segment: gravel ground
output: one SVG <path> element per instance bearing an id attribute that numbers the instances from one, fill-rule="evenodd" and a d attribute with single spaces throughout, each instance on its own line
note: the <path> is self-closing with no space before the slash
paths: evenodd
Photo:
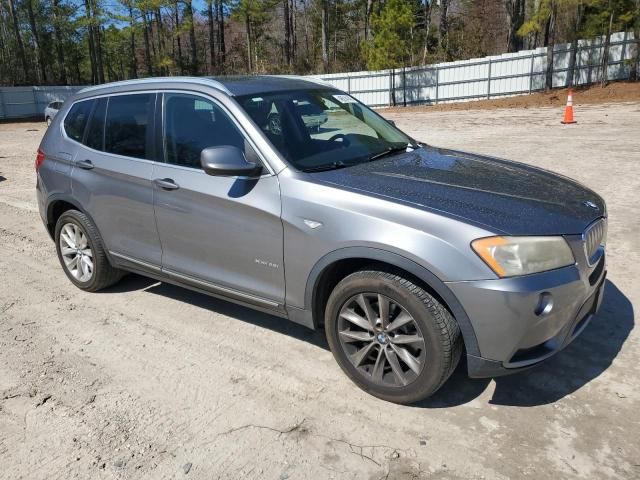
<path id="1" fill-rule="evenodd" d="M 332 478 L 426 478 L 443 479 L 564 478 L 623 479 L 640 478 L 640 349 L 633 311 L 640 307 L 640 134 L 639 103 L 585 107 L 576 111 L 577 126 L 560 126 L 561 108 L 457 112 L 401 111 L 388 115 L 415 137 L 434 144 L 518 159 L 569 175 L 596 189 L 609 202 L 609 280 L 601 313 L 570 347 L 538 368 L 518 375 L 494 380 L 468 380 L 461 367 L 436 396 L 412 408 L 385 403 L 361 392 L 342 374 L 328 350 L 323 335 L 247 309 L 133 275 L 105 293 L 87 294 L 73 287 L 64 275 L 36 210 L 33 163 L 44 124 L 0 124 L 0 479 L 148 478 L 311 479 Z"/>

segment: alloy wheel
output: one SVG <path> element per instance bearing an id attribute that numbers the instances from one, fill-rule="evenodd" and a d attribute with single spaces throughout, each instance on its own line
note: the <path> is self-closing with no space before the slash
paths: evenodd
<path id="1" fill-rule="evenodd" d="M 66 268 L 73 277 L 80 282 L 88 282 L 92 277 L 94 272 L 93 253 L 88 243 L 88 237 L 81 227 L 73 223 L 66 223 L 60 231 L 59 240 L 59 245 L 62 257 Z"/>
<path id="2" fill-rule="evenodd" d="M 404 387 L 415 381 L 424 368 L 426 359 L 425 341 L 416 321 L 401 304 L 385 296 L 377 293 L 360 293 L 347 300 L 340 310 L 338 321 L 338 336 L 341 347 L 351 363 L 361 375 L 381 386 L 390 387 Z"/>

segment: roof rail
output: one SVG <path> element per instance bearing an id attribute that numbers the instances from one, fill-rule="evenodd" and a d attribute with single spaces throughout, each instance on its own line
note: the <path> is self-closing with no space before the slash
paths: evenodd
<path id="1" fill-rule="evenodd" d="M 80 93 L 84 93 L 111 87 L 124 86 L 143 84 L 152 84 L 164 82 L 174 82 L 197 83 L 211 86 L 229 95 L 233 94 L 220 82 L 210 77 L 199 77 L 177 76 L 175 77 L 154 77 L 138 79 L 133 79 L 107 83 L 84 88 L 78 92 Z"/>

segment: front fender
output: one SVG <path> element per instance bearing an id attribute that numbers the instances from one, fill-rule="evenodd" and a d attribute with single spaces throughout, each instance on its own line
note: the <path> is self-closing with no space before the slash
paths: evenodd
<path id="1" fill-rule="evenodd" d="M 476 337 L 467 313 L 451 290 L 439 278 L 426 268 L 399 254 L 376 248 L 366 247 L 346 247 L 331 252 L 323 256 L 313 267 L 307 279 L 305 290 L 305 308 L 306 312 L 312 312 L 315 297 L 318 287 L 318 282 L 326 268 L 339 261 L 349 259 L 366 259 L 375 262 L 383 262 L 405 271 L 418 278 L 431 288 L 445 303 L 458 323 L 462 333 L 467 353 L 474 355 L 480 355 Z"/>

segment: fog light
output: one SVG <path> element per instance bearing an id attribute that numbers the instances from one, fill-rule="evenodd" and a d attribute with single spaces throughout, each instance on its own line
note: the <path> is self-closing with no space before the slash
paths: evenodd
<path id="1" fill-rule="evenodd" d="M 538 303 L 534 311 L 535 315 L 540 316 L 545 316 L 549 314 L 553 308 L 553 297 L 551 293 L 547 292 L 542 292 L 539 297 Z"/>

